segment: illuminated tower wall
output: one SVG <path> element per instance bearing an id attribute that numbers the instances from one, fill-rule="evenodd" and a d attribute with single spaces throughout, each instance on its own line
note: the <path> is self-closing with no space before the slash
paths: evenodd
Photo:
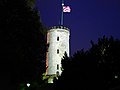
<path id="1" fill-rule="evenodd" d="M 61 64 L 61 59 L 63 58 L 65 51 L 69 57 L 69 37 L 70 33 L 68 28 L 61 26 L 55 26 L 53 27 L 52 28 L 48 30 L 47 37 L 47 47 L 48 47 L 46 59 L 46 71 L 47 75 L 55 76 L 56 75 L 61 75 L 62 72 L 61 67 L 62 69 Z"/>

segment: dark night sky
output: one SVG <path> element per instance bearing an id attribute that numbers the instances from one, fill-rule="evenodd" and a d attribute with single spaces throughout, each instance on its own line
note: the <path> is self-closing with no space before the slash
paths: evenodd
<path id="1" fill-rule="evenodd" d="M 93 40 L 95 42 L 104 35 L 108 37 L 111 35 L 115 38 L 119 38 L 120 40 L 120 0 L 64 0 L 65 4 L 70 6 L 72 11 L 69 13 L 64 13 L 64 26 L 68 27 L 70 29 L 70 33 L 71 53 L 72 54 L 78 50 L 82 49 L 83 48 L 86 50 L 91 47 L 90 42 L 90 40 Z M 44 25 L 48 27 L 54 26 L 55 25 L 59 25 L 60 21 L 61 13 L 61 0 L 37 0 L 36 2 L 36 6 L 37 6 L 39 11 L 40 11 L 41 20 L 43 24 Z"/>

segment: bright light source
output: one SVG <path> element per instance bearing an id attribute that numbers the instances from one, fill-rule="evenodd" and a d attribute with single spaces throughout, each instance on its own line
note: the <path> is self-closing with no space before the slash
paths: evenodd
<path id="1" fill-rule="evenodd" d="M 30 85 L 30 83 L 27 83 L 27 87 L 31 86 Z"/>
<path id="2" fill-rule="evenodd" d="M 119 77 L 115 75 L 114 77 L 117 78 Z"/>

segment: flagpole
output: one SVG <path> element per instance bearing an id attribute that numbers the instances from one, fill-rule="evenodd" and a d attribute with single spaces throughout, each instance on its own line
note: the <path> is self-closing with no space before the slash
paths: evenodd
<path id="1" fill-rule="evenodd" d="M 61 18 L 61 25 L 63 25 L 63 23 L 64 19 L 63 21 L 64 17 L 63 19 L 64 13 L 63 12 L 64 0 L 62 0 L 62 7 Z"/>

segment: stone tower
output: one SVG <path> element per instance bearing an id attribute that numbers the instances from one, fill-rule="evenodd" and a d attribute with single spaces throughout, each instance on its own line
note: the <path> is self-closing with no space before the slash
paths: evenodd
<path id="1" fill-rule="evenodd" d="M 56 26 L 52 27 L 48 30 L 47 35 L 47 46 L 46 61 L 46 73 L 48 77 L 49 75 L 48 83 L 53 83 L 53 78 L 58 76 L 61 75 L 62 71 L 61 69 L 62 69 L 61 63 L 61 59 L 63 58 L 65 52 L 66 52 L 68 57 L 69 57 L 69 38 L 70 32 L 68 28 L 61 26 Z"/>

